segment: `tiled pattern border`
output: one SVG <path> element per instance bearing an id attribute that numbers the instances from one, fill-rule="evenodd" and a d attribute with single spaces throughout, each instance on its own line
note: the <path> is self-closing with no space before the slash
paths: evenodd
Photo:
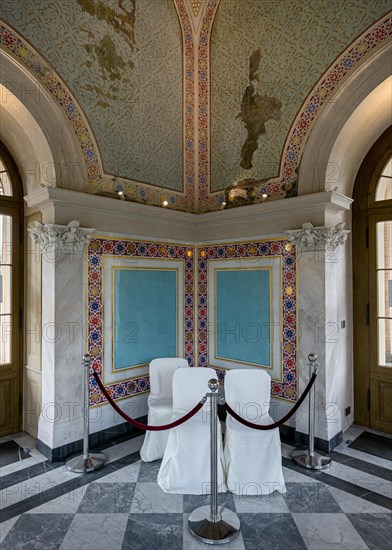
<path id="1" fill-rule="evenodd" d="M 281 256 L 282 262 L 282 276 L 281 287 L 282 309 L 282 382 L 272 381 L 272 397 L 293 401 L 298 399 L 297 390 L 297 292 L 296 288 L 297 278 L 297 264 L 295 247 L 285 239 L 272 239 L 268 240 L 218 245 L 209 245 L 198 248 L 197 252 L 198 260 L 198 318 L 197 322 L 198 334 L 198 366 L 208 366 L 209 325 L 208 316 L 208 261 L 217 259 L 254 258 L 273 256 Z M 225 371 L 216 369 L 221 380 L 224 378 Z"/>
<path id="2" fill-rule="evenodd" d="M 281 382 L 277 381 L 272 383 L 272 396 L 289 401 L 297 401 L 297 310 L 296 271 L 297 267 L 295 247 L 285 239 L 273 239 L 252 242 L 204 246 L 197 249 L 198 321 L 198 366 L 203 367 L 208 366 L 208 260 L 213 259 L 257 258 L 272 256 L 282 256 L 282 280 L 281 284 L 282 308 L 282 369 L 283 377 Z M 134 258 L 140 257 L 178 259 L 183 260 L 185 269 L 184 294 L 185 305 L 184 316 L 185 354 L 190 366 L 194 366 L 195 339 L 194 320 L 194 253 L 192 247 L 165 243 L 154 243 L 134 240 L 97 237 L 92 240 L 87 249 L 87 303 L 88 351 L 92 357 L 92 366 L 102 377 L 103 344 L 103 288 L 102 261 L 105 255 Z M 120 399 L 136 395 L 148 391 L 149 387 L 148 376 L 141 376 L 129 380 L 111 384 L 107 386 L 113 398 Z M 105 398 L 97 387 L 95 381 L 91 379 L 90 404 L 95 405 L 105 402 Z M 224 378 L 225 370 L 217 370 L 220 379 Z"/>
<path id="3" fill-rule="evenodd" d="M 92 358 L 92 366 L 102 378 L 103 346 L 103 312 L 104 306 L 103 299 L 103 259 L 106 255 L 131 258 L 145 257 L 184 260 L 184 288 L 184 346 L 185 356 L 190 366 L 194 366 L 194 272 L 193 249 L 184 245 L 176 245 L 168 243 L 158 243 L 99 237 L 93 239 L 87 249 L 87 315 L 88 337 L 88 351 Z M 148 376 L 141 376 L 121 382 L 111 384 L 106 386 L 111 395 L 115 399 L 121 399 L 145 392 L 149 390 L 149 381 Z M 106 400 L 97 386 L 95 380 L 91 378 L 90 385 L 90 405 L 98 405 Z"/>
<path id="4" fill-rule="evenodd" d="M 198 117 L 197 121 L 198 127 L 199 146 L 198 151 L 198 185 L 199 209 L 202 211 L 208 209 L 209 205 L 209 175 L 210 153 L 210 65 L 210 36 L 214 19 L 220 0 L 208 0 L 208 5 L 204 15 L 201 27 L 198 49 Z M 213 204 L 220 207 L 222 201 L 222 197 Z"/>

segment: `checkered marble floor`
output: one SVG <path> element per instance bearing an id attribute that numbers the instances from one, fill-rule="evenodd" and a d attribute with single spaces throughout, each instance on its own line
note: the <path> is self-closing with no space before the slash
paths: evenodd
<path id="1" fill-rule="evenodd" d="M 181 495 L 170 495 L 163 492 L 156 482 L 160 462 L 141 463 L 134 439 L 107 450 L 108 464 L 99 471 L 83 476 L 67 472 L 63 464 L 53 470 L 49 468 L 39 475 L 27 476 L 18 471 L 19 478 L 1 477 L 1 514 L 0 535 L 1 549 L 72 550 L 83 549 L 100 550 L 131 549 L 163 550 L 216 548 L 197 541 L 188 533 L 187 518 L 195 508 L 209 503 L 209 496 Z M 311 472 L 311 476 L 285 458 L 284 465 L 287 494 L 274 493 L 268 496 L 241 497 L 228 493 L 219 496 L 220 504 L 238 513 L 241 523 L 241 531 L 238 538 L 225 546 L 228 550 L 313 549 L 354 549 L 386 550 L 391 548 L 392 523 L 391 518 L 390 484 L 387 468 L 370 462 L 370 469 L 373 473 L 359 472 L 357 485 L 344 479 L 344 469 L 353 470 L 341 457 L 334 475 Z M 373 490 L 363 485 L 374 482 Z M 348 462 L 358 460 L 346 454 Z M 374 473 L 383 474 L 379 478 Z"/>

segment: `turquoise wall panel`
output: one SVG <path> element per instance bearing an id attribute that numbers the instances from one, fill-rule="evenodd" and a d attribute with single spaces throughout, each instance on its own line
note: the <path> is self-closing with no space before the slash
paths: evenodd
<path id="1" fill-rule="evenodd" d="M 271 300 L 270 281 L 271 273 L 270 269 L 261 268 L 252 270 L 216 270 L 216 306 L 215 317 L 217 325 L 216 340 L 216 356 L 225 359 L 266 366 L 271 366 L 270 334 L 271 330 Z"/>
<path id="2" fill-rule="evenodd" d="M 133 269 L 114 269 L 114 316 L 113 369 L 117 370 L 127 367 L 148 363 L 153 359 L 159 357 L 171 357 L 177 355 L 177 270 L 155 270 Z"/>

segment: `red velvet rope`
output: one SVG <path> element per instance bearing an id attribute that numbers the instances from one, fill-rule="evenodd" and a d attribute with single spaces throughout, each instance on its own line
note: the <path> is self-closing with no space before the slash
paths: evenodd
<path id="1" fill-rule="evenodd" d="M 226 403 L 224 405 L 225 408 L 230 415 L 238 421 L 247 427 L 259 430 L 269 430 L 274 429 L 280 426 L 286 422 L 298 409 L 300 407 L 307 396 L 317 376 L 317 372 L 314 372 L 308 384 L 303 393 L 297 402 L 291 410 L 283 417 L 279 420 L 271 424 L 267 424 L 258 425 L 260 424 L 255 424 L 244 419 L 240 416 Z"/>
<path id="2" fill-rule="evenodd" d="M 192 410 L 182 417 L 175 421 L 171 423 L 165 425 L 159 426 L 154 426 L 145 424 L 131 418 L 124 412 L 121 409 L 110 396 L 99 377 L 95 371 L 93 371 L 93 375 L 100 389 L 106 398 L 109 403 L 116 411 L 121 416 L 127 421 L 131 424 L 140 429 L 150 431 L 160 431 L 170 429 L 178 426 L 184 423 L 198 412 L 203 406 L 204 402 L 199 402 Z"/>

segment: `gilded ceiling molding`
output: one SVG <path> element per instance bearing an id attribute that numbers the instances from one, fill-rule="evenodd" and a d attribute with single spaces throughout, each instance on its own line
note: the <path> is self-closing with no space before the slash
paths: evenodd
<path id="1" fill-rule="evenodd" d="M 279 176 L 262 185 L 256 189 L 255 202 L 262 202 L 262 195 L 265 193 L 270 196 L 280 197 L 295 196 L 297 192 L 297 178 L 301 157 L 309 134 L 322 107 L 330 100 L 334 93 L 340 86 L 343 79 L 350 75 L 372 50 L 387 42 L 392 33 L 392 16 L 388 15 L 380 19 L 364 32 L 342 53 L 321 77 L 306 98 L 287 135 L 280 163 Z M 204 166 L 204 159 L 200 154 L 199 161 L 199 178 L 200 210 L 216 210 L 220 208 L 225 196 L 223 192 L 212 194 L 209 190 L 209 181 L 205 182 L 206 172 Z M 203 146 L 209 152 L 210 131 L 208 127 L 207 137 Z M 199 81 L 199 97 L 203 94 L 203 80 Z M 208 73 L 206 80 L 208 86 L 210 66 L 208 64 Z M 199 123 L 199 132 L 202 130 Z M 210 47 L 208 41 L 207 50 Z M 206 104 L 208 109 L 208 100 Z M 209 116 L 209 110 L 206 116 Z"/>

